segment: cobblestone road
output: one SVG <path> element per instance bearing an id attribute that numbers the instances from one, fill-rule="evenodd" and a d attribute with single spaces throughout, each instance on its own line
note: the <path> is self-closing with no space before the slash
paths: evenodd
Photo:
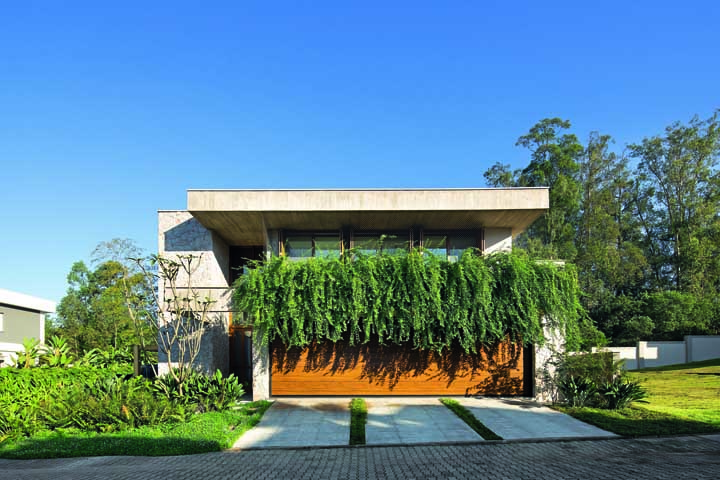
<path id="1" fill-rule="evenodd" d="M 74 459 L 17 461 L 0 460 L 0 476 L 3 480 L 18 479 L 125 479 L 164 478 L 176 480 L 187 479 L 314 479 L 458 479 L 473 478 L 506 479 L 682 479 L 686 478 L 713 479 L 720 477 L 720 435 L 714 436 L 632 440 L 623 439 L 534 443 L 491 443 L 468 445 L 382 447 L 356 447 L 317 449 L 236 451 L 176 457 L 105 457 Z"/>

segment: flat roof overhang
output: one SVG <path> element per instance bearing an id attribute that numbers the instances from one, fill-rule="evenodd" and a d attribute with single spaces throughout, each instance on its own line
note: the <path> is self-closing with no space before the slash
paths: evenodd
<path id="1" fill-rule="evenodd" d="M 230 245 L 264 245 L 265 231 L 275 229 L 302 230 L 338 230 L 345 226 L 370 230 L 402 230 L 421 225 L 424 229 L 510 228 L 514 237 L 520 233 L 549 208 L 549 192 L 547 187 L 537 188 L 431 189 L 368 189 L 346 190 L 188 190 L 188 211 L 205 227 L 216 232 Z"/>

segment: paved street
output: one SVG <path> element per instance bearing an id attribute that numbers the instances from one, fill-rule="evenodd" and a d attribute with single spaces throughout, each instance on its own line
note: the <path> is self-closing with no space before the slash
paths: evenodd
<path id="1" fill-rule="evenodd" d="M 489 442 L 466 445 L 380 447 L 352 447 L 317 449 L 233 451 L 178 457 L 102 457 L 83 459 L 38 460 L 22 461 L 0 460 L 0 476 L 3 480 L 20 479 L 126 479 L 167 478 L 176 480 L 204 478 L 221 479 L 291 479 L 295 480 L 348 479 L 464 479 L 468 478 L 489 479 L 664 479 L 717 479 L 720 471 L 720 435 L 637 440 L 619 439 L 533 443 L 495 443 Z"/>

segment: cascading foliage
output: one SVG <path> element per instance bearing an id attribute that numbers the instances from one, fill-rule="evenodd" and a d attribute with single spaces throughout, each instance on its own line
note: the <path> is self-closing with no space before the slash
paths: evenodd
<path id="1" fill-rule="evenodd" d="M 561 266 L 532 260 L 523 254 L 500 253 L 481 257 L 469 249 L 454 263 L 418 250 L 405 253 L 365 255 L 352 251 L 338 258 L 310 258 L 294 262 L 280 255 L 258 263 L 235 282 L 234 300 L 236 309 L 247 312 L 253 320 L 255 332 L 261 334 L 263 344 L 279 338 L 285 345 L 303 347 L 314 341 L 348 341 L 352 344 L 364 343 L 374 338 L 382 343 L 411 344 L 414 348 L 440 351 L 457 343 L 467 352 L 475 352 L 479 344 L 490 345 L 509 338 L 527 344 L 544 342 L 542 318 L 563 332 L 570 348 L 579 343 L 579 324 L 582 312 L 575 269 L 571 265 Z"/>

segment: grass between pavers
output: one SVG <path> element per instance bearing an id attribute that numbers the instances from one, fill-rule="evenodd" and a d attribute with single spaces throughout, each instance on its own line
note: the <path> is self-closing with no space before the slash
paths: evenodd
<path id="1" fill-rule="evenodd" d="M 366 442 L 366 436 L 365 429 L 367 421 L 367 406 L 365 400 L 361 398 L 353 398 L 350 403 L 351 418 L 350 427 L 350 439 L 349 441 L 350 445 L 364 445 Z"/>
<path id="2" fill-rule="evenodd" d="M 502 438 L 479 421 L 472 413 L 472 412 L 462 405 L 456 400 L 448 398 L 441 398 L 440 401 L 442 403 L 461 419 L 485 440 L 502 440 Z"/>
<path id="3" fill-rule="evenodd" d="M 220 412 L 211 412 L 194 415 L 188 422 L 138 428 L 115 433 L 95 433 L 66 430 L 44 431 L 30 437 L 0 442 L 0 458 L 15 459 L 61 458 L 94 456 L 115 456 L 119 455 L 144 456 L 184 455 L 217 451 L 230 448 L 242 434 L 257 424 L 272 402 L 261 401 L 244 405 L 236 409 Z"/>
<path id="4" fill-rule="evenodd" d="M 603 429 L 624 436 L 634 436 L 713 433 L 720 431 L 720 359 L 706 361 L 652 368 L 628 372 L 628 378 L 639 381 L 648 392 L 647 403 L 636 403 L 632 407 L 616 411 L 588 408 L 554 407 L 558 410 Z"/>

